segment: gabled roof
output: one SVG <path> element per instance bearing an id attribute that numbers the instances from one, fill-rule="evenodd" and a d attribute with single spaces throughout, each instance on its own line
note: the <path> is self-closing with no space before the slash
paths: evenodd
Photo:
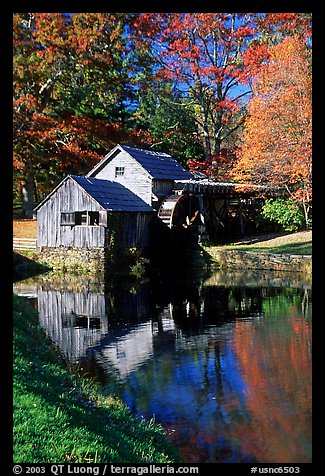
<path id="1" fill-rule="evenodd" d="M 155 210 L 151 207 L 139 197 L 121 184 L 113 181 L 87 177 L 72 175 L 68 175 L 34 210 L 35 213 L 55 192 L 67 179 L 72 179 L 94 200 L 105 210 L 109 211 L 132 212 L 152 212 Z"/>
<path id="2" fill-rule="evenodd" d="M 193 175 L 182 167 L 178 162 L 169 155 L 165 153 L 141 149 L 118 144 L 115 148 L 110 151 L 87 175 L 88 176 L 94 175 L 96 171 L 99 171 L 115 157 L 120 150 L 125 152 L 142 166 L 152 178 L 156 179 L 173 180 L 188 180 L 193 179 Z"/>
<path id="3" fill-rule="evenodd" d="M 84 190 L 106 210 L 111 211 L 143 212 L 148 212 L 155 210 L 139 197 L 121 184 L 113 181 L 87 177 L 71 175 L 71 178 L 75 180 Z"/>

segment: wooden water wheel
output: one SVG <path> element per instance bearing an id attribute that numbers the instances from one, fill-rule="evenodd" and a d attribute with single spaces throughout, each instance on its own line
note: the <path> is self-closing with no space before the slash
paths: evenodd
<path id="1" fill-rule="evenodd" d="M 185 194 L 180 195 L 171 195 L 165 198 L 160 207 L 158 212 L 158 216 L 169 228 L 176 227 L 182 227 L 186 228 L 200 221 L 199 205 L 197 200 L 195 197 Z"/>

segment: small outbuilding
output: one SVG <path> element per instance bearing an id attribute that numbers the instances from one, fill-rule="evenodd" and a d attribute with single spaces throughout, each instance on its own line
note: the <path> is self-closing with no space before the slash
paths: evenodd
<path id="1" fill-rule="evenodd" d="M 118 239 L 121 246 L 143 248 L 149 246 L 149 225 L 154 213 L 154 209 L 140 197 L 118 182 L 106 179 L 69 175 L 35 208 L 38 224 L 37 248 L 57 248 L 62 246 L 69 248 L 107 248 L 113 231 L 119 230 Z"/>
<path id="2" fill-rule="evenodd" d="M 80 260 L 96 261 L 98 257 L 107 256 L 112 254 L 113 244 L 125 249 L 134 247 L 138 249 L 148 248 L 162 230 L 161 225 L 166 228 L 165 214 L 167 208 L 169 213 L 171 209 L 165 200 L 171 197 L 173 211 L 176 203 L 184 212 L 179 223 L 191 224 L 191 218 L 196 216 L 198 210 L 194 206 L 195 199 L 189 196 L 179 197 L 185 184 L 192 181 L 194 176 L 169 155 L 165 153 L 141 149 L 118 144 L 85 176 L 69 175 L 34 209 L 37 219 L 37 248 L 43 252 L 43 259 L 48 255 L 58 255 L 66 264 L 70 256 Z M 173 216 L 180 215 L 175 212 Z"/>

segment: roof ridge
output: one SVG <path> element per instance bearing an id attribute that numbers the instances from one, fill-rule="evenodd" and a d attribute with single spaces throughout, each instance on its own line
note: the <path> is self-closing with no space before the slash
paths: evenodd
<path id="1" fill-rule="evenodd" d="M 104 182 L 116 183 L 120 183 L 110 179 L 106 179 L 94 177 L 89 177 L 86 175 L 68 175 L 73 178 L 73 177 L 85 179 L 89 182 L 92 180 Z"/>
<path id="2" fill-rule="evenodd" d="M 125 145 L 119 144 L 122 149 L 126 148 L 134 150 L 136 150 L 152 155 L 159 155 L 169 157 L 176 161 L 170 154 L 163 152 L 159 152 L 151 150 L 139 148 L 140 147 L 136 147 Z"/>
<path id="3" fill-rule="evenodd" d="M 189 179 L 193 178 L 193 175 L 171 155 L 164 152 L 159 152 L 128 146 L 130 145 L 117 144 L 104 158 L 87 173 L 87 177 L 94 177 L 112 161 L 117 157 L 119 153 L 126 154 L 131 159 L 135 161 L 152 179 L 173 180 Z"/>

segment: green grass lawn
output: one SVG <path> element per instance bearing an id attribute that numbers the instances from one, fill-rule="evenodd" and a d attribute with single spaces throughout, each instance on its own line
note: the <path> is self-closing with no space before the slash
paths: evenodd
<path id="1" fill-rule="evenodd" d="M 101 394 L 92 381 L 71 374 L 59 359 L 38 323 L 36 313 L 31 304 L 14 294 L 14 364 L 13 379 L 14 429 L 14 463 L 20 463 L 115 462 L 119 463 L 154 462 L 160 463 L 181 462 L 174 447 L 170 444 L 162 428 L 151 421 L 145 421 L 135 417 L 122 402 L 115 398 Z"/>
<path id="2" fill-rule="evenodd" d="M 238 242 L 216 247 L 226 250 L 232 250 L 270 253 L 285 254 L 308 255 L 312 255 L 312 234 L 310 230 L 306 232 L 301 232 L 289 234 L 282 234 L 278 236 L 270 235 L 272 234 L 248 238 Z"/>

